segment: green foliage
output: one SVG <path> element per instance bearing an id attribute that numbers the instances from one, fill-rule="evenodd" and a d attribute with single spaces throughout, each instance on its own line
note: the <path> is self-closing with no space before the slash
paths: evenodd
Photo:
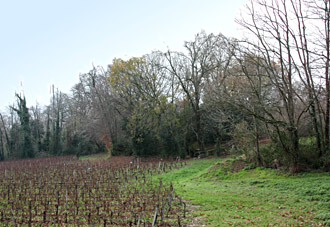
<path id="1" fill-rule="evenodd" d="M 44 132 L 43 126 L 41 121 L 38 119 L 33 119 L 30 124 L 31 126 L 31 134 L 34 146 L 36 151 L 41 152 L 42 150 L 42 139 Z"/>
<path id="2" fill-rule="evenodd" d="M 47 151 L 47 153 L 50 149 L 50 140 L 51 136 L 50 127 L 50 122 L 49 113 L 47 113 L 46 131 L 44 139 L 42 145 L 42 149 L 43 151 Z"/>
<path id="3" fill-rule="evenodd" d="M 124 138 L 120 140 L 113 143 L 112 149 L 112 153 L 114 156 L 119 155 L 121 155 L 132 156 L 134 152 L 133 143 L 132 145 L 132 140 L 129 138 Z"/>
<path id="4" fill-rule="evenodd" d="M 132 143 L 135 154 L 134 155 L 140 156 L 144 156 L 144 157 L 148 156 L 157 155 L 163 155 L 163 149 L 159 141 L 153 134 L 145 132 L 142 132 L 138 138 L 133 138 L 133 143 Z"/>
<path id="5" fill-rule="evenodd" d="M 105 152 L 105 150 L 104 146 L 98 146 L 95 142 L 91 141 L 83 141 L 85 140 L 81 141 L 80 142 L 78 146 L 77 153 L 78 151 L 78 156 L 85 155 L 93 154 L 98 153 Z"/>
<path id="6" fill-rule="evenodd" d="M 149 156 L 153 155 L 170 156 L 180 156 L 184 157 L 186 153 L 183 147 L 185 137 L 182 138 L 183 125 L 173 103 L 169 103 L 167 93 L 168 86 L 165 82 L 164 70 L 160 67 L 155 67 L 158 62 L 158 55 L 151 54 L 140 58 L 132 58 L 127 61 L 115 58 L 110 68 L 110 75 L 109 80 L 114 91 L 121 99 L 121 106 L 125 113 L 123 117 L 123 129 L 127 134 L 131 141 L 123 143 L 121 142 L 115 145 L 114 151 L 119 152 L 124 149 L 126 154 L 132 154 L 140 156 Z"/>
<path id="7" fill-rule="evenodd" d="M 54 155 L 63 155 L 61 136 L 60 119 L 60 114 L 58 109 L 57 111 L 55 123 L 53 126 L 53 131 L 50 144 L 50 153 Z"/>
<path id="8" fill-rule="evenodd" d="M 80 156 L 94 154 L 99 153 L 106 152 L 106 148 L 105 148 L 104 144 L 100 144 L 95 141 L 89 139 L 83 134 L 75 134 L 72 139 L 71 143 L 70 144 L 67 148 L 65 152 L 67 154 L 75 154 L 79 157 Z"/>
<path id="9" fill-rule="evenodd" d="M 182 140 L 179 135 L 175 135 L 174 133 L 176 132 L 172 132 L 169 130 L 163 130 L 160 136 L 163 149 L 166 156 L 170 156 L 174 157 L 179 156 L 184 158 L 185 156 L 185 154 L 184 149 L 182 144 Z"/>
<path id="10" fill-rule="evenodd" d="M 290 166 L 291 159 L 283 150 L 282 146 L 277 142 L 270 142 L 267 144 L 262 144 L 260 147 L 260 152 L 264 163 L 266 167 L 277 168 Z M 311 169 L 315 169 L 319 168 L 323 160 L 318 158 L 318 152 L 315 137 L 307 137 L 305 138 L 300 138 L 299 142 L 300 148 L 299 160 L 299 164 L 301 168 L 306 170 Z"/>
<path id="11" fill-rule="evenodd" d="M 322 160 L 319 159 L 318 155 L 318 151 L 316 143 L 316 138 L 314 137 L 307 137 L 303 138 L 300 138 L 299 142 L 300 148 L 300 162 L 307 170 L 308 168 L 315 169 L 320 168 L 320 167 L 322 164 Z"/>
<path id="12" fill-rule="evenodd" d="M 159 137 L 160 119 L 166 100 L 157 89 L 158 79 L 157 74 L 149 73 L 144 70 L 148 68 L 145 58 L 132 58 L 127 61 L 124 61 L 120 59 L 114 59 L 110 69 L 110 74 L 109 81 L 116 94 L 122 99 L 121 104 L 128 117 L 124 117 L 125 125 L 124 129 L 132 140 L 132 147 L 135 154 L 145 156 L 155 154 L 156 151 L 159 155 L 159 151 L 152 150 L 155 147 L 159 147 Z M 151 86 L 155 83 L 155 87 Z"/>
<path id="13" fill-rule="evenodd" d="M 17 99 L 18 109 L 17 109 L 13 107 L 11 108 L 18 114 L 20 121 L 20 135 L 22 139 L 21 140 L 19 146 L 19 151 L 18 151 L 21 158 L 30 158 L 34 157 L 34 151 L 31 134 L 30 121 L 30 115 L 28 109 L 26 105 L 26 101 L 25 97 L 21 97 L 20 95 L 16 94 Z"/>
<path id="14" fill-rule="evenodd" d="M 279 144 L 278 144 L 271 142 L 270 143 L 261 145 L 260 148 L 260 153 L 263 159 L 263 161 L 266 167 L 269 167 L 276 168 L 283 165 L 287 164 L 286 161 L 284 154 L 283 156 L 283 151 Z"/>

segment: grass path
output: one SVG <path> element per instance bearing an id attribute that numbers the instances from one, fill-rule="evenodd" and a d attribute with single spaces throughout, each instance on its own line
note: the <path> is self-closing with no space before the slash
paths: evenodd
<path id="1" fill-rule="evenodd" d="M 193 160 L 189 161 L 187 166 L 177 170 L 164 174 L 152 176 L 154 179 L 169 183 L 172 182 L 176 191 L 187 203 L 188 209 L 191 210 L 189 220 L 185 220 L 185 224 L 190 227 L 197 226 L 330 226 L 330 173 L 307 173 L 294 176 L 282 173 L 277 170 L 258 168 L 251 170 L 242 170 L 235 173 L 231 172 L 235 159 L 227 159 L 213 158 L 211 159 Z M 90 157 L 81 157 L 80 160 L 93 160 L 106 159 L 107 156 L 101 155 Z"/>
<path id="2" fill-rule="evenodd" d="M 181 169 L 155 177 L 161 179 L 166 182 L 172 182 L 177 193 L 194 207 L 192 215 L 199 226 L 203 225 L 208 226 L 325 226 L 320 223 L 330 223 L 330 175 L 326 173 L 320 174 L 302 174 L 295 176 L 286 175 L 276 170 L 272 170 L 259 168 L 252 170 L 245 170 L 235 173 L 228 171 L 228 167 L 234 161 L 229 159 L 216 159 L 208 159 L 189 161 L 187 166 Z"/>

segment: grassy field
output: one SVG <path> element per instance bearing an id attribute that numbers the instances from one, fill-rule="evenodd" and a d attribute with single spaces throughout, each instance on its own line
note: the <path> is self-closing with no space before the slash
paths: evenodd
<path id="1" fill-rule="evenodd" d="M 330 225 L 330 177 L 329 173 L 308 173 L 296 175 L 289 175 L 276 170 L 259 168 L 248 170 L 247 168 L 237 171 L 243 162 L 232 159 L 218 159 L 193 160 L 188 162 L 188 166 L 156 177 L 168 182 L 173 182 L 176 192 L 190 204 L 194 218 L 194 222 L 198 222 L 195 226 L 311 226 L 325 226 Z"/>

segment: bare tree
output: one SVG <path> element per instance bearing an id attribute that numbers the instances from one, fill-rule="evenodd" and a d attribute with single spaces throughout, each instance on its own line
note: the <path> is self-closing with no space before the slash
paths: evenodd
<path id="1" fill-rule="evenodd" d="M 302 25 L 299 31 L 301 35 L 299 36 L 300 46 L 296 45 L 300 50 L 302 57 L 300 57 L 303 66 L 306 66 L 309 73 L 310 80 L 313 86 L 313 75 L 317 74 L 321 82 L 322 89 L 316 90 L 314 86 L 314 97 L 319 113 L 319 124 L 317 125 L 320 129 L 322 137 L 318 139 L 319 153 L 319 157 L 323 155 L 324 153 L 329 151 L 329 137 L 330 131 L 329 127 L 330 121 L 330 79 L 329 75 L 330 59 L 330 0 L 324 0 L 318 1 L 314 0 L 312 1 L 308 1 L 305 5 L 308 13 L 303 14 L 302 5 L 303 4 L 300 0 L 296 5 L 295 9 L 296 18 L 301 21 Z M 307 25 L 315 31 L 312 37 L 308 34 Z M 320 128 L 323 124 L 322 121 L 324 121 L 324 128 Z M 312 45 L 313 49 L 309 49 Z M 313 63 L 312 68 L 310 62 Z M 323 94 L 319 94 L 320 90 Z M 312 62 L 309 58 L 313 60 Z"/>
<path id="2" fill-rule="evenodd" d="M 274 118 L 280 122 L 279 127 L 275 127 L 278 132 L 279 139 L 283 141 L 280 136 L 282 129 L 286 131 L 288 135 L 290 143 L 287 147 L 282 143 L 284 150 L 290 155 L 294 165 L 297 165 L 299 154 L 299 134 L 300 118 L 308 111 L 311 117 L 319 151 L 319 158 L 329 147 L 329 44 L 329 1 L 277 0 L 265 1 L 267 0 L 251 0 L 247 8 L 247 13 L 248 17 L 245 15 L 237 22 L 249 32 L 249 36 L 245 43 L 247 47 L 247 51 L 257 55 L 263 60 L 260 62 L 267 76 L 276 89 L 282 107 L 277 109 L 282 118 Z M 305 98 L 295 84 L 302 84 L 307 91 L 308 99 Z M 302 103 L 304 108 L 297 108 L 297 103 Z M 324 69 L 324 76 L 322 76 L 320 69 Z M 326 97 L 324 102 L 322 97 Z M 323 24 L 323 28 L 319 24 Z"/>
<path id="3" fill-rule="evenodd" d="M 10 140 L 8 134 L 7 127 L 4 120 L 3 116 L 0 112 L 0 115 L 2 126 L 3 133 L 5 137 L 5 141 L 7 141 L 3 144 L 5 144 L 6 149 L 3 149 L 7 151 L 7 155 L 11 153 Z"/>
<path id="4" fill-rule="evenodd" d="M 98 146 L 101 146 L 102 138 L 105 136 L 115 142 L 116 142 L 120 134 L 121 130 L 119 126 L 121 120 L 114 104 L 114 100 L 108 80 L 109 72 L 105 71 L 102 67 L 94 67 L 88 73 L 82 74 L 79 76 L 80 82 L 75 85 L 72 89 L 72 94 L 69 100 L 69 104 L 68 109 L 69 113 L 69 117 L 67 129 L 70 134 L 77 134 L 84 138 L 84 140 L 95 142 Z"/>
<path id="5" fill-rule="evenodd" d="M 216 35 L 211 34 L 207 35 L 204 31 L 195 36 L 195 40 L 190 42 L 185 42 L 186 54 L 182 53 L 168 51 L 165 55 L 168 64 L 167 68 L 170 73 L 175 76 L 192 108 L 194 115 L 195 126 L 193 129 L 195 133 L 199 148 L 203 152 L 204 150 L 204 146 L 202 134 L 201 119 L 201 104 L 206 82 L 215 74 L 219 73 L 220 67 L 222 72 L 226 71 L 232 55 L 228 41 L 222 34 Z"/>

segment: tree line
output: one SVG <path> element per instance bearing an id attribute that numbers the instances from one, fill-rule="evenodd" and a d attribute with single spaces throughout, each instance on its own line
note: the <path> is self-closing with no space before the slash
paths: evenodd
<path id="1" fill-rule="evenodd" d="M 220 34 L 208 34 L 203 31 L 195 35 L 193 40 L 184 42 L 184 51 L 155 51 L 140 57 L 135 57 L 125 60 L 117 58 L 105 68 L 98 66 L 81 75 L 69 94 L 65 94 L 53 88 L 50 105 L 44 107 L 34 106 L 27 108 L 24 96 L 17 94 L 17 104 L 10 107 L 9 113 L 1 114 L 0 135 L 0 160 L 15 157 L 27 158 L 42 154 L 60 155 L 67 154 L 75 154 L 79 155 L 105 151 L 111 143 L 111 153 L 141 156 L 159 155 L 170 156 L 187 156 L 232 153 L 241 154 L 256 165 L 273 167 L 286 166 L 295 172 L 305 168 L 329 167 L 330 82 L 329 77 L 330 49 L 330 1 L 284 0 L 252 0 L 246 7 L 241 18 L 236 21 L 244 30 L 246 38 L 242 39 L 230 38 Z"/>

